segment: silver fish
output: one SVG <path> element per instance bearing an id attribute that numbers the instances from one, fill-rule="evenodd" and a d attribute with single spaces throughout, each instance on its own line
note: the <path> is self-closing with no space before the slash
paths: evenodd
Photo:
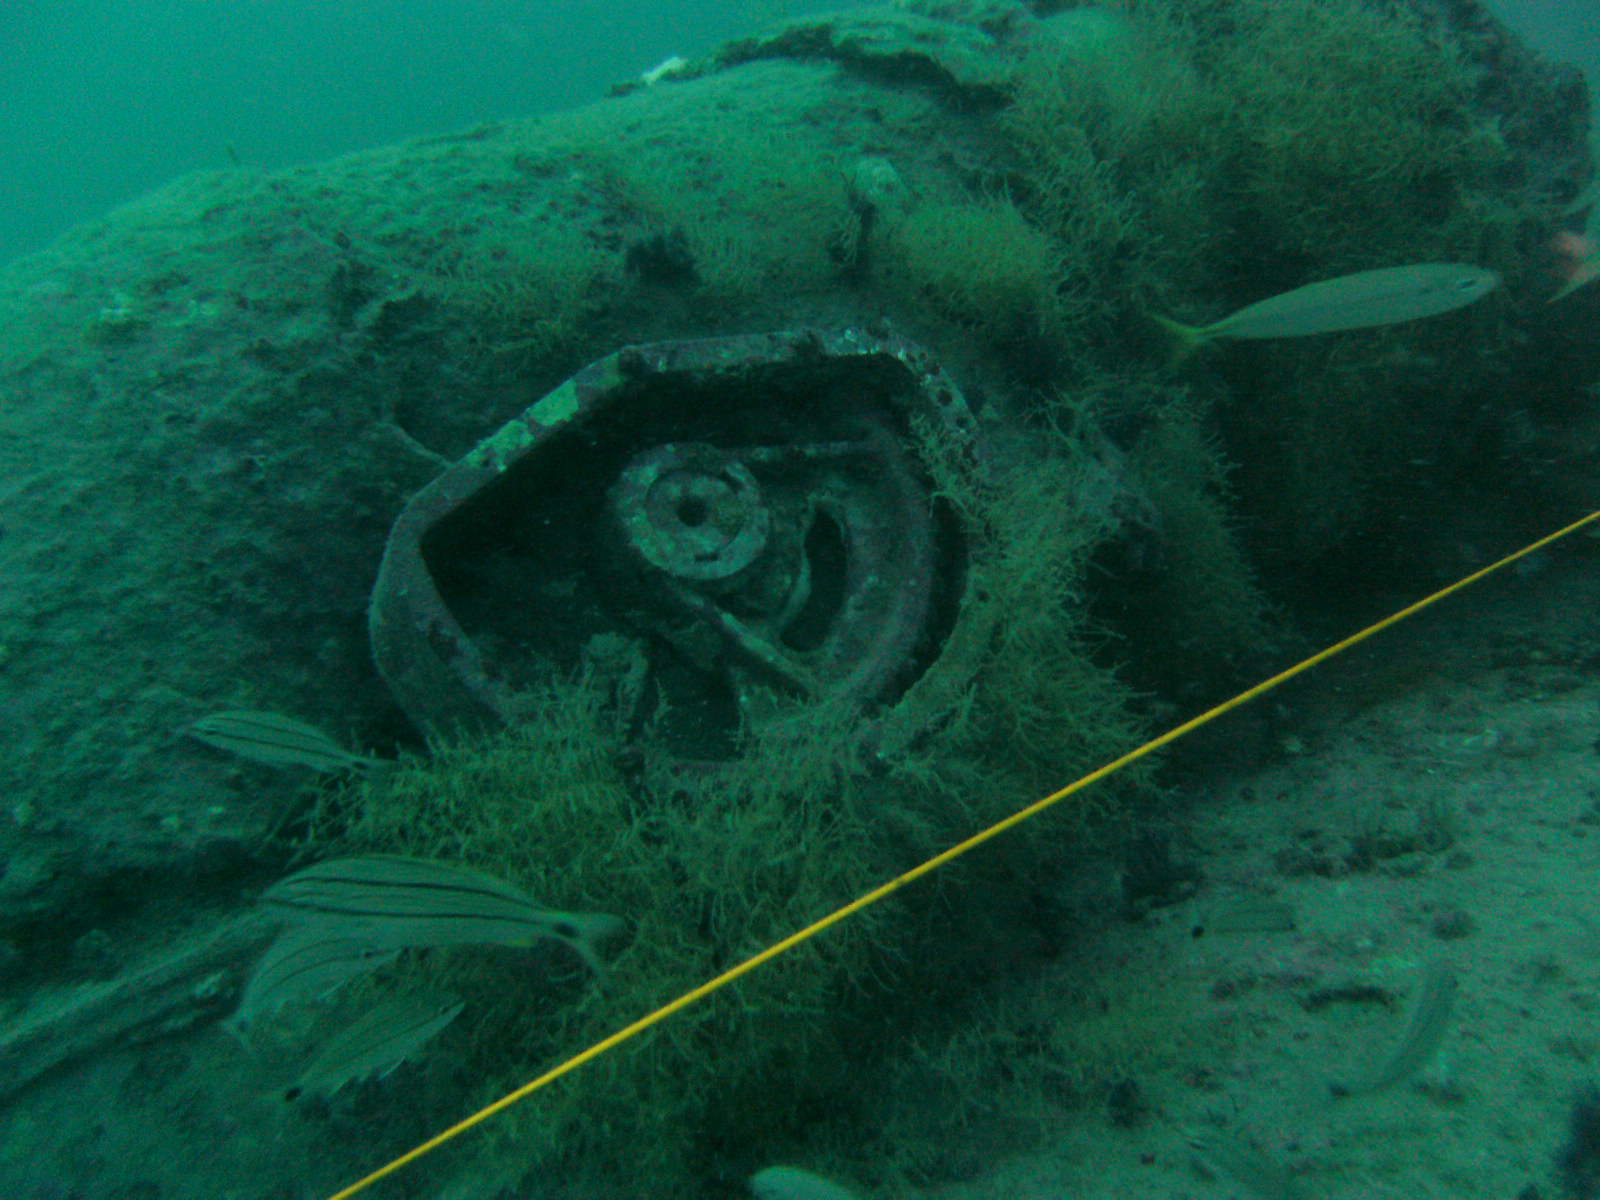
<path id="1" fill-rule="evenodd" d="M 1214 340 L 1294 337 L 1393 324 L 1452 311 L 1475 301 L 1498 287 L 1501 277 L 1492 270 L 1468 264 L 1420 264 L 1364 271 L 1306 285 L 1249 305 L 1207 326 L 1190 326 L 1158 316 L 1156 320 L 1177 340 L 1180 352 L 1186 352 Z"/>
<path id="2" fill-rule="evenodd" d="M 491 944 L 524 947 L 546 936 L 566 942 L 599 974 L 602 969 L 599 947 L 626 927 L 620 919 L 606 914 L 551 911 L 539 906 L 517 888 L 488 874 L 450 863 L 391 855 L 375 855 L 331 860 L 308 867 L 272 885 L 262 894 L 261 902 L 290 919 L 332 930 L 334 921 L 347 923 L 372 945 L 392 947 Z"/>
<path id="3" fill-rule="evenodd" d="M 452 998 L 411 995 L 381 1001 L 333 1038 L 310 1060 L 283 1096 L 291 1101 L 308 1094 L 330 1096 L 350 1083 L 389 1073 L 454 1020 L 465 1006 Z"/>
<path id="4" fill-rule="evenodd" d="M 231 710 L 213 714 L 196 721 L 187 731 L 190 736 L 212 747 L 273 767 L 301 766 L 320 773 L 337 773 L 347 771 L 368 771 L 388 765 L 383 760 L 357 755 L 346 750 L 324 732 L 309 724 L 275 713 L 253 710 Z"/>

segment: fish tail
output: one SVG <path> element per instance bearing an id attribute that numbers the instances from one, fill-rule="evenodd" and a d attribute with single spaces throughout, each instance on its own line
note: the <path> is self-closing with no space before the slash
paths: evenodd
<path id="1" fill-rule="evenodd" d="M 1549 299 L 1546 303 L 1554 303 L 1564 298 L 1581 287 L 1593 281 L 1600 276 L 1600 264 L 1588 270 L 1579 269 L 1573 271 L 1553 295 Z"/>
<path id="2" fill-rule="evenodd" d="M 1171 339 L 1171 364 L 1175 367 L 1181 365 L 1193 353 L 1212 339 L 1204 327 L 1191 326 L 1152 312 L 1151 317 L 1155 322 Z"/>

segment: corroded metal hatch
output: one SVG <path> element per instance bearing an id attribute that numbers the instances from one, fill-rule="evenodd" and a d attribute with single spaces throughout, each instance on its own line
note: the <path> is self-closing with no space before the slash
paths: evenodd
<path id="1" fill-rule="evenodd" d="M 799 331 L 628 347 L 589 365 L 478 445 L 409 501 L 391 531 L 369 613 L 376 664 L 399 703 L 420 729 L 433 733 L 515 722 L 530 690 L 584 666 L 610 674 L 624 719 L 637 731 L 648 718 L 677 754 L 714 758 L 731 748 L 734 733 L 788 696 L 841 700 L 881 719 L 936 662 L 962 610 L 966 547 L 962 532 L 935 500 L 914 449 L 913 424 L 926 419 L 945 445 L 975 456 L 977 425 L 958 390 L 925 352 L 903 341 L 855 331 Z"/>

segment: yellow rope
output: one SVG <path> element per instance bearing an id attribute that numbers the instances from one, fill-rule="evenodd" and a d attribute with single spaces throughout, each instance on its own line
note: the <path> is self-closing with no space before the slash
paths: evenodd
<path id="1" fill-rule="evenodd" d="M 870 891 L 619 1030 L 330 1196 L 328 1200 L 345 1200 L 558 1079 L 843 920 L 1049 808 L 1060 801 L 1379 632 L 1516 561 L 1599 519 L 1600 509 L 1564 527 L 1333 644 L 1117 758 Z"/>

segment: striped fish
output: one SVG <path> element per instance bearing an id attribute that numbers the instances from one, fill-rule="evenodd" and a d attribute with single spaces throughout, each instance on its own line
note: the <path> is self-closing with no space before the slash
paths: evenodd
<path id="1" fill-rule="evenodd" d="M 1189 326 L 1157 315 L 1156 321 L 1175 338 L 1180 355 L 1217 339 L 1253 339 L 1294 337 L 1394 324 L 1451 311 L 1476 301 L 1499 286 L 1500 278 L 1493 270 L 1467 264 L 1420 264 L 1363 271 L 1306 285 L 1249 305 L 1207 326 Z"/>
<path id="2" fill-rule="evenodd" d="M 517 888 L 497 878 L 472 869 L 438 861 L 386 855 L 334 859 L 308 867 L 272 885 L 261 895 L 262 903 L 293 920 L 331 931 L 336 923 L 354 927 L 371 946 L 392 947 L 492 944 L 524 947 L 541 938 L 554 938 L 570 945 L 597 974 L 603 969 L 599 947 L 626 928 L 620 919 L 605 914 L 560 912 L 541 908 Z"/>
<path id="3" fill-rule="evenodd" d="M 380 1002 L 335 1036 L 308 1062 L 284 1096 L 290 1102 L 304 1095 L 330 1096 L 346 1085 L 391 1072 L 456 1018 L 465 1005 L 453 999 L 414 994 Z"/>
<path id="4" fill-rule="evenodd" d="M 1369 1079 L 1353 1084 L 1333 1083 L 1330 1088 L 1336 1096 L 1361 1095 L 1379 1092 L 1406 1080 L 1428 1065 L 1448 1032 L 1457 988 L 1457 978 L 1447 963 L 1436 961 L 1428 965 L 1423 981 L 1422 994 L 1416 1004 L 1407 1030 L 1400 1044 L 1387 1061 Z"/>
<path id="5" fill-rule="evenodd" d="M 288 1002 L 326 996 L 347 981 L 392 963 L 399 953 L 398 948 L 378 946 L 346 922 L 328 930 L 312 925 L 292 928 L 277 938 L 264 954 L 247 980 L 239 1006 L 225 1027 L 243 1039 L 260 1018 L 271 1015 Z"/>
<path id="6" fill-rule="evenodd" d="M 296 766 L 327 774 L 349 771 L 368 771 L 389 765 L 382 760 L 353 754 L 337 744 L 331 737 L 312 725 L 275 713 L 252 710 L 234 710 L 212 714 L 197 721 L 187 729 L 189 735 L 207 745 L 276 768 Z"/>

